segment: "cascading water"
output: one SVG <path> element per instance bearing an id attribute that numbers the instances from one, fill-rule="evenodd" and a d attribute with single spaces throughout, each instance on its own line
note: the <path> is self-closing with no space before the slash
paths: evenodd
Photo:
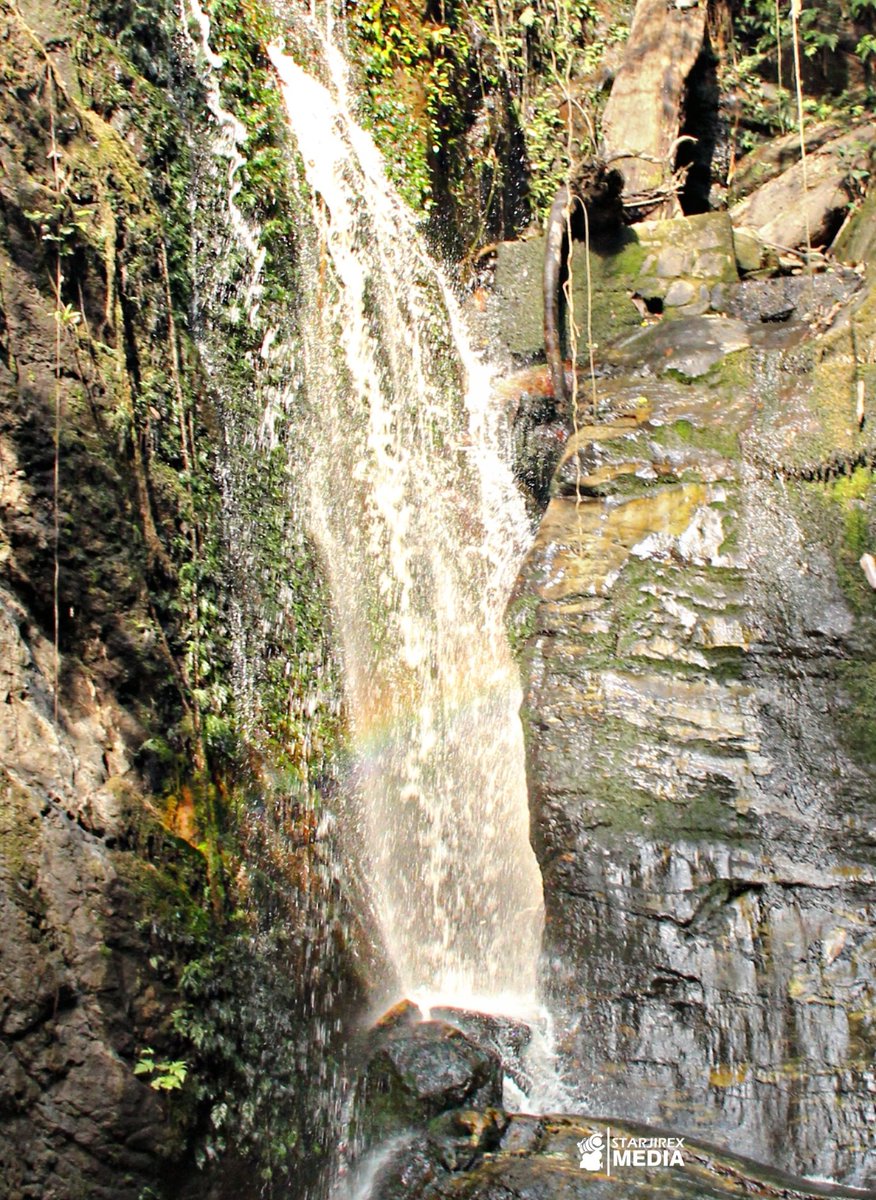
<path id="1" fill-rule="evenodd" d="M 525 513 L 503 451 L 501 418 L 491 394 L 489 373 L 471 352 L 454 298 L 421 242 L 410 214 L 391 188 L 375 145 L 354 120 L 345 85 L 346 65 L 334 45 L 325 45 L 326 87 L 278 49 L 272 51 L 310 191 L 313 220 L 310 243 L 300 249 L 311 265 L 301 313 L 312 444 L 307 480 L 312 525 L 329 573 L 353 736 L 352 776 L 357 843 L 386 946 L 404 994 L 500 1008 L 533 1008 L 542 909 L 540 876 L 529 841 L 518 675 L 505 636 L 502 613 L 529 535 Z"/>

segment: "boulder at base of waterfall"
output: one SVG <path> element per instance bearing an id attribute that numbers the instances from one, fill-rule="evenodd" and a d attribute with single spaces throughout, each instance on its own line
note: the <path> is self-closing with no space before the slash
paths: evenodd
<path id="1" fill-rule="evenodd" d="M 444 1020 L 475 1040 L 479 1045 L 488 1047 L 499 1055 L 505 1072 L 525 1093 L 531 1084 L 524 1061 L 524 1056 L 532 1037 L 532 1029 L 525 1021 L 506 1016 L 449 1007 L 431 1009 L 432 1018 Z"/>
<path id="2" fill-rule="evenodd" d="M 397 1002 L 384 1012 L 382 1016 L 373 1024 L 372 1031 L 378 1034 L 385 1034 L 402 1027 L 407 1027 L 423 1021 L 423 1014 L 420 1008 L 412 1001 L 406 998 Z"/>
<path id="3" fill-rule="evenodd" d="M 369 1059 L 360 1088 L 359 1116 L 360 1131 L 368 1142 L 407 1127 L 423 1125 L 446 1110 L 463 1107 L 488 1108 L 500 1104 L 502 1097 L 502 1071 L 499 1057 L 492 1049 L 479 1045 L 463 1032 L 444 1021 L 430 1020 L 419 1024 L 396 1027 L 377 1039 L 377 1047 Z"/>
<path id="4" fill-rule="evenodd" d="M 572 1116 L 536 1117 L 492 1111 L 484 1114 L 472 1112 L 448 1114 L 432 1123 L 422 1137 L 400 1139 L 381 1148 L 362 1168 L 370 1180 L 369 1200 L 726 1200 L 743 1195 L 755 1200 L 784 1196 L 791 1200 L 850 1197 L 862 1194 L 789 1176 L 669 1131 L 618 1121 Z"/>
<path id="5" fill-rule="evenodd" d="M 731 208 L 731 218 L 734 226 L 751 229 L 769 246 L 794 249 L 806 246 L 808 232 L 812 246 L 828 246 L 839 230 L 856 195 L 856 181 L 870 171 L 873 164 L 876 126 L 867 124 L 816 146 L 807 154 L 805 188 L 803 166 L 797 153 L 793 164 L 761 184 Z"/>

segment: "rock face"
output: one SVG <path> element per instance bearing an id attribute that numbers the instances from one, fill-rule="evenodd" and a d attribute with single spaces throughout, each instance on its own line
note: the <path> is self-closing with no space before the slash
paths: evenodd
<path id="1" fill-rule="evenodd" d="M 731 225 L 726 213 L 710 213 L 676 220 L 642 222 L 610 238 L 594 239 L 590 259 L 589 286 L 583 246 L 576 242 L 571 262 L 571 308 L 580 331 L 586 330 L 588 303 L 594 344 L 602 348 L 626 330 L 638 330 L 644 313 L 664 313 L 675 316 L 722 312 L 725 301 L 724 285 L 738 281 L 737 254 Z M 541 354 L 543 339 L 540 290 L 545 246 L 543 237 L 520 242 L 502 243 L 498 249 L 494 299 L 499 340 L 517 356 Z M 578 362 L 588 363 L 586 334 L 579 332 L 577 342 Z M 566 330 L 566 354 L 571 354 L 571 344 Z"/>
<path id="2" fill-rule="evenodd" d="M 486 1113 L 460 1110 L 434 1122 L 421 1134 L 387 1144 L 364 1164 L 363 1177 L 368 1179 L 371 1200 L 685 1200 L 720 1200 L 736 1196 L 806 1198 L 856 1195 L 840 1188 L 824 1188 L 765 1169 L 705 1145 L 642 1126 L 577 1117 L 537 1117 L 493 1111 Z"/>
<path id="3" fill-rule="evenodd" d="M 593 1110 L 697 1132 L 764 1163 L 860 1184 L 876 1179 L 873 900 L 876 899 L 876 602 L 857 560 L 876 540 L 872 462 L 874 295 L 859 300 L 821 340 L 809 337 L 810 318 L 779 323 L 705 316 L 689 353 L 689 319 L 661 324 L 636 335 L 606 355 L 599 384 L 599 422 L 580 426 L 567 447 L 510 615 L 522 645 L 533 836 L 546 884 L 545 987 L 564 1017 L 562 1037 L 572 1082 Z M 727 296 L 751 320 L 753 297 Z M 855 397 L 864 391 L 868 417 L 859 429 Z"/>
<path id="4" fill-rule="evenodd" d="M 828 125 L 817 126 L 808 137 L 805 181 L 796 135 L 772 143 L 748 156 L 741 166 L 739 179 L 734 182 L 735 195 L 743 195 L 731 208 L 732 223 L 753 228 L 764 242 L 779 249 L 806 246 L 807 233 L 813 247 L 830 244 L 856 197 L 855 179 L 868 178 L 872 164 L 875 127 L 871 124 L 862 124 L 848 131 Z"/>
<path id="5" fill-rule="evenodd" d="M 65 5 L 64 0 L 23 1 L 0 9 L 0 914 L 0 1197 L 5 1200 L 55 1200 L 238 1195 L 240 1162 L 249 1176 L 271 1163 L 275 1180 L 296 1170 L 318 1136 L 310 1122 L 323 1116 L 307 1095 L 308 1056 L 329 1053 L 306 1023 L 323 1020 L 322 1002 L 304 988 L 318 973 L 335 997 L 342 991 L 328 969 L 323 880 L 308 814 L 261 818 L 245 829 L 225 801 L 234 783 L 225 735 L 231 691 L 227 635 L 218 587 L 219 493 L 212 471 L 219 441 L 196 346 L 185 332 L 192 286 L 189 136 L 209 141 L 197 74 L 174 58 L 174 6 Z M 244 838 L 258 844 L 259 877 L 252 881 L 242 862 Z M 216 718 L 212 742 L 202 720 L 211 688 Z M 181 1078 L 161 1068 L 181 1062 L 189 1069 L 183 1087 L 161 1090 Z M 223 1162 L 216 1174 L 196 1169 L 197 1143 L 203 1159 Z M 276 837 L 279 819 L 296 838 Z M 169 79 L 185 77 L 171 98 Z"/>
<path id="6" fill-rule="evenodd" d="M 77 1194 L 85 1181 L 93 1197 L 137 1197 L 147 1182 L 155 1180 L 156 1164 L 178 1152 L 159 1096 L 130 1072 L 138 1038 L 162 1019 L 169 997 L 144 966 L 149 944 L 138 934 L 139 904 L 131 889 L 131 810 L 142 800 L 134 790 L 125 743 L 126 715 L 79 677 L 80 704 L 64 707 L 64 727 L 54 723 L 51 704 L 51 648 L 27 623 L 24 611 L 6 591 L 0 595 L 0 660 L 3 664 L 0 745 L 5 766 L 0 777 L 0 909 L 4 930 L 0 980 L 0 1094 L 3 1100 L 0 1169 L 4 1197 L 64 1198 Z"/>
<path id="7" fill-rule="evenodd" d="M 852 1195 L 841 1188 L 822 1188 L 688 1138 L 677 1131 L 590 1117 L 510 1113 L 501 1108 L 501 1075 L 509 1060 L 495 1052 L 497 1036 L 511 1051 L 510 1061 L 530 1035 L 525 1026 L 482 1014 L 446 1009 L 448 1020 L 418 1021 L 413 1006 L 397 1006 L 367 1034 L 364 1065 L 357 1093 L 357 1144 L 366 1147 L 355 1165 L 347 1194 L 378 1200 L 449 1200 L 464 1197 L 481 1200 L 548 1200 L 599 1197 L 683 1198 L 730 1197 L 743 1193 L 752 1197 Z"/>
<path id="8" fill-rule="evenodd" d="M 10 1198 L 92 1196 L 135 1200 L 182 1148 L 165 1103 L 131 1068 L 146 1038 L 160 1048 L 172 997 L 148 964 L 150 951 L 141 886 L 149 872 L 139 831 L 150 821 L 144 780 L 134 756 L 168 690 L 167 672 L 146 597 L 147 562 L 156 549 L 155 520 L 162 504 L 148 497 L 144 476 L 119 447 L 123 399 L 130 401 L 132 361 L 145 373 L 157 368 L 159 355 L 140 344 L 160 290 L 131 262 L 156 224 L 139 165 L 126 142 L 94 108 L 85 113 L 68 49 L 71 17 L 61 5 L 24 6 L 3 12 L 0 202 L 4 217 L 0 256 L 2 327 L 0 358 L 0 905 L 3 927 L 0 996 L 0 1194 Z M 193 896 L 205 881 L 197 853 L 180 841 L 170 853 L 192 867 Z M 157 858 L 175 840 L 155 824 L 148 844 Z M 57 656 L 53 643 L 53 578 L 57 565 Z M 58 487 L 55 495 L 52 432 L 58 422 Z M 49 149 L 54 136 L 58 174 L 54 191 Z M 49 283 L 60 270 L 62 295 L 53 299 Z M 85 337 L 86 326 L 94 332 L 99 349 Z M 40 36 L 57 48 L 47 53 Z"/>

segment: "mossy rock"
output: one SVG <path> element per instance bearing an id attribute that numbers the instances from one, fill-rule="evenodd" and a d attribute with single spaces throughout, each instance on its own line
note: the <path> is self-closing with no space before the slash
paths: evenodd
<path id="1" fill-rule="evenodd" d="M 732 228 L 726 213 L 712 213 L 666 221 L 645 222 L 593 241 L 587 267 L 584 244 L 575 240 L 569 268 L 571 280 L 571 309 L 577 329 L 577 358 L 582 364 L 590 360 L 585 331 L 590 328 L 594 345 L 602 347 L 641 326 L 643 311 L 661 312 L 666 316 L 689 316 L 712 310 L 715 289 L 738 279 Z M 542 284 L 545 238 L 539 237 L 498 245 L 494 301 L 500 341 L 515 355 L 534 356 L 543 352 L 543 311 Z M 567 313 L 566 346 L 571 354 L 570 317 Z"/>

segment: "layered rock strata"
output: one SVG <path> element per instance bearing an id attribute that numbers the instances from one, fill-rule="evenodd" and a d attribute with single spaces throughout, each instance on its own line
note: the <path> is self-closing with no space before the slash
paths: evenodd
<path id="1" fill-rule="evenodd" d="M 583 417 L 567 446 L 510 615 L 522 653 L 533 834 L 546 885 L 545 988 L 563 1014 L 570 1080 L 591 1111 L 653 1121 L 707 1137 L 775 1166 L 864 1184 L 876 1170 L 872 1133 L 876 1112 L 873 909 L 876 890 L 874 711 L 876 600 L 858 560 L 876 541 L 872 432 L 873 296 L 859 297 L 820 338 L 816 282 L 796 315 L 780 322 L 705 315 L 651 325 L 607 353 L 598 388 L 598 417 Z"/>

